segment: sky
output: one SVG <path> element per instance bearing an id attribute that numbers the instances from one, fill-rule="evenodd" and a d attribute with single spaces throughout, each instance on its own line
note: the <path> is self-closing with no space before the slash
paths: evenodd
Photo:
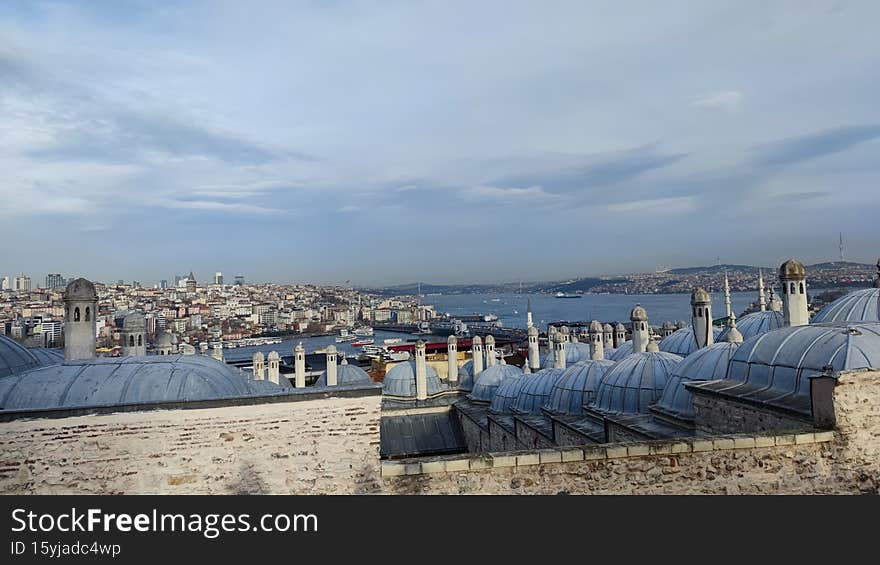
<path id="1" fill-rule="evenodd" d="M 736 2 L 438 1 L 76 1 L 4 0 L 0 13 L 0 275 L 61 273 L 103 280 L 138 280 L 148 284 L 192 271 L 203 281 L 217 271 L 258 281 L 377 285 L 414 282 L 455 283 L 555 280 L 717 263 L 776 265 L 792 255 L 808 263 L 838 258 L 838 232 L 844 232 L 847 259 L 873 262 L 880 253 L 877 220 L 880 209 L 880 3 L 869 1 L 740 1 Z"/>

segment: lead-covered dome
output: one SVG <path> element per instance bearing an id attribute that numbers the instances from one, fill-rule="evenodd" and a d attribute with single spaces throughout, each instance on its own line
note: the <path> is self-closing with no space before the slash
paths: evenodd
<path id="1" fill-rule="evenodd" d="M 63 294 L 64 300 L 89 301 L 93 301 L 97 300 L 97 293 L 94 284 L 90 281 L 84 278 L 78 278 L 69 282 Z"/>
<path id="2" fill-rule="evenodd" d="M 472 400 L 487 402 L 491 402 L 496 391 L 503 381 L 507 378 L 523 374 L 521 369 L 515 366 L 501 363 L 485 369 L 477 376 L 471 393 L 468 397 Z"/>
<path id="3" fill-rule="evenodd" d="M 371 383 L 372 379 L 366 371 L 360 367 L 348 364 L 345 360 L 337 366 L 337 386 L 364 384 Z M 325 369 L 315 382 L 315 386 L 327 386 L 327 373 Z"/>
<path id="4" fill-rule="evenodd" d="M 730 361 L 727 379 L 738 383 L 725 390 L 740 396 L 789 407 L 810 414 L 810 377 L 824 373 L 827 366 L 834 372 L 870 368 L 880 368 L 880 323 L 874 322 L 861 323 L 814 324 L 784 328 L 763 334 L 742 343 Z"/>
<path id="5" fill-rule="evenodd" d="M 800 261 L 793 259 L 788 259 L 779 267 L 779 278 L 782 280 L 789 280 L 793 279 L 795 280 L 804 279 L 806 273 L 804 265 Z"/>
<path id="6" fill-rule="evenodd" d="M 622 360 L 632 354 L 634 345 L 632 339 L 624 342 L 614 349 L 609 353 L 605 355 L 606 359 L 617 362 Z"/>
<path id="7" fill-rule="evenodd" d="M 489 408 L 489 411 L 493 413 L 507 413 L 511 412 L 512 407 L 522 388 L 525 385 L 527 374 L 521 373 L 503 379 L 493 394 Z"/>
<path id="8" fill-rule="evenodd" d="M 62 364 L 41 368 L 0 380 L 0 410 L 24 410 L 99 407 L 123 405 L 206 400 L 285 393 L 282 387 L 268 381 L 248 381 L 230 366 L 208 357 L 175 355 L 167 356 L 101 358 L 70 361 Z"/>
<path id="9" fill-rule="evenodd" d="M 590 346 L 586 343 L 576 342 L 566 342 L 565 346 L 566 354 L 566 366 L 591 358 Z M 549 353 L 545 354 L 541 361 L 541 369 L 553 368 L 555 363 L 555 353 L 552 349 Z"/>
<path id="10" fill-rule="evenodd" d="M 645 308 L 640 305 L 636 305 L 631 311 L 630 318 L 631 321 L 647 321 L 648 317 Z"/>
<path id="11" fill-rule="evenodd" d="M 122 328 L 126 330 L 132 330 L 136 331 L 138 330 L 145 331 L 146 323 L 144 315 L 139 312 L 131 312 L 124 316 L 122 320 Z"/>
<path id="12" fill-rule="evenodd" d="M 566 371 L 567 369 L 555 368 L 541 370 L 534 374 L 527 376 L 512 407 L 513 413 L 528 414 L 540 414 L 542 407 L 546 404 L 555 385 Z"/>
<path id="13" fill-rule="evenodd" d="M 3 335 L 0 335 L 0 377 L 21 373 L 40 366 L 41 364 L 34 354 L 29 350 L 15 341 Z"/>
<path id="14" fill-rule="evenodd" d="M 473 389 L 473 360 L 471 359 L 464 363 L 458 370 L 458 389 L 469 391 Z"/>
<path id="15" fill-rule="evenodd" d="M 583 414 L 583 406 L 592 402 L 595 398 L 596 391 L 601 381 L 607 373 L 614 365 L 614 361 L 604 360 L 590 360 L 578 363 L 566 369 L 554 386 L 544 406 L 547 410 L 557 414 L 578 415 Z"/>
<path id="16" fill-rule="evenodd" d="M 612 413 L 644 413 L 648 411 L 648 407 L 659 399 L 672 372 L 682 358 L 674 354 L 663 352 L 640 352 L 632 355 L 621 361 L 609 370 L 600 383 L 596 393 L 596 401 L 589 406 L 601 411 Z"/>
<path id="17" fill-rule="evenodd" d="M 678 329 L 668 336 L 662 339 L 659 343 L 659 347 L 660 351 L 666 352 L 685 357 L 698 350 L 697 344 L 694 335 L 692 326 L 688 326 L 682 329 Z M 716 341 L 721 339 L 722 328 L 712 326 L 713 336 Z"/>
<path id="18" fill-rule="evenodd" d="M 706 304 L 711 303 L 711 296 L 706 290 L 701 287 L 696 287 L 698 288 L 694 289 L 691 295 L 691 304 Z"/>
<path id="19" fill-rule="evenodd" d="M 415 365 L 415 360 L 400 362 L 387 372 L 383 380 L 383 393 L 387 395 L 410 398 L 416 398 Z M 429 365 L 426 365 L 426 372 L 427 394 L 429 396 L 441 392 L 442 388 L 439 376 L 435 369 Z"/>
<path id="20" fill-rule="evenodd" d="M 854 291 L 844 295 L 823 307 L 812 319 L 810 323 L 847 322 L 876 322 L 880 320 L 880 288 L 869 288 Z"/>
<path id="21" fill-rule="evenodd" d="M 741 318 L 737 319 L 736 326 L 742 336 L 744 341 L 761 334 L 780 328 L 785 327 L 784 317 L 781 312 L 773 310 L 752 312 Z M 726 341 L 729 333 L 729 329 L 724 329 L 720 334 L 716 336 L 716 341 Z"/>
<path id="22" fill-rule="evenodd" d="M 682 419 L 692 420 L 694 416 L 692 394 L 683 386 L 687 382 L 724 379 L 727 375 L 729 361 L 740 344 L 736 343 L 718 342 L 698 350 L 687 357 L 676 366 L 672 372 L 658 402 L 654 405 L 654 409 Z"/>

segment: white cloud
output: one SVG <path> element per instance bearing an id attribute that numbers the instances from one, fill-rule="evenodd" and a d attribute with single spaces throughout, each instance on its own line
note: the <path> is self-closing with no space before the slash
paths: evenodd
<path id="1" fill-rule="evenodd" d="M 699 96 L 692 101 L 691 105 L 696 107 L 712 109 L 717 109 L 730 112 L 734 112 L 741 109 L 744 96 L 742 92 L 731 90 L 726 91 L 722 91 L 706 94 Z"/>
<path id="2" fill-rule="evenodd" d="M 501 203 L 533 202 L 538 203 L 549 204 L 557 202 L 562 198 L 558 195 L 545 191 L 541 186 L 534 186 L 523 188 L 508 188 L 484 185 L 466 188 L 460 192 L 464 199 L 471 200 L 494 201 Z"/>
<path id="3" fill-rule="evenodd" d="M 232 204 L 223 202 L 198 200 L 194 201 L 170 199 L 156 201 L 154 204 L 161 207 L 176 209 L 185 209 L 226 212 L 239 213 L 264 214 L 273 214 L 283 212 L 283 210 L 252 205 L 236 203 Z"/>
<path id="4" fill-rule="evenodd" d="M 661 214 L 665 213 L 674 214 L 687 212 L 694 209 L 696 203 L 694 197 L 690 196 L 676 197 L 653 199 L 646 199 L 605 205 L 606 210 L 613 213 L 628 213 L 650 211 L 655 214 Z"/>

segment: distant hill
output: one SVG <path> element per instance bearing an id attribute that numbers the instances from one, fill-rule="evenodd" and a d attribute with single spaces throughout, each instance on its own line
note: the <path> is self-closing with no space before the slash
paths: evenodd
<path id="1" fill-rule="evenodd" d="M 665 273 L 675 275 L 690 275 L 702 273 L 707 274 L 723 273 L 724 271 L 737 272 L 758 272 L 759 267 L 747 265 L 724 264 L 720 265 L 706 266 L 696 267 L 678 268 L 665 271 Z M 760 269 L 769 270 L 773 270 L 767 267 L 760 267 Z"/>

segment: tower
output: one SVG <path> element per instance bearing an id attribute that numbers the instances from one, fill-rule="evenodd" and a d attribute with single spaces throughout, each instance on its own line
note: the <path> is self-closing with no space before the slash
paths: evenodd
<path id="1" fill-rule="evenodd" d="M 642 306 L 637 304 L 631 312 L 630 318 L 632 327 L 633 353 L 645 352 L 647 346 L 649 333 L 648 328 L 648 318 L 646 310 Z"/>
<path id="2" fill-rule="evenodd" d="M 455 335 L 450 335 L 447 340 L 447 360 L 448 364 L 447 373 L 447 379 L 450 384 L 456 384 L 458 380 L 458 364 L 457 339 Z"/>
<path id="3" fill-rule="evenodd" d="M 782 264 L 779 269 L 779 277 L 782 288 L 783 313 L 785 326 L 797 326 L 809 324 L 808 308 L 806 290 L 805 269 L 802 263 L 793 259 L 789 259 Z"/>
<path id="4" fill-rule="evenodd" d="M 728 319 L 731 315 L 731 300 L 729 283 L 727 271 L 725 271 L 724 278 L 724 288 L 725 310 L 725 315 Z"/>
<path id="5" fill-rule="evenodd" d="M 83 278 L 77 278 L 68 284 L 64 293 L 65 314 L 64 321 L 65 347 L 64 349 L 65 361 L 91 359 L 96 358 L 96 326 L 95 319 L 96 313 L 97 295 L 94 285 L 89 281 Z"/>
<path id="6" fill-rule="evenodd" d="M 619 348 L 626 340 L 626 331 L 625 326 L 619 322 L 614 325 L 614 349 Z"/>
<path id="7" fill-rule="evenodd" d="M 614 329 L 609 323 L 603 325 L 603 330 L 604 350 L 610 350 L 614 348 Z"/>
<path id="8" fill-rule="evenodd" d="M 280 356 L 277 351 L 273 351 L 268 354 L 268 380 L 278 385 L 280 381 Z"/>
<path id="9" fill-rule="evenodd" d="M 186 284 L 186 291 L 189 293 L 195 293 L 197 288 L 197 283 L 194 276 L 193 272 L 191 271 L 187 279 Z"/>
<path id="10" fill-rule="evenodd" d="M 699 287 L 693 291 L 691 296 L 692 316 L 692 326 L 697 348 L 702 348 L 712 344 L 714 341 L 714 337 L 712 324 L 711 301 L 711 297 L 707 291 Z"/>
<path id="11" fill-rule="evenodd" d="M 415 374 L 416 396 L 416 400 L 423 400 L 427 399 L 427 377 L 426 354 L 426 346 L 424 341 L 420 340 L 415 344 Z"/>
<path id="12" fill-rule="evenodd" d="M 332 344 L 326 348 L 326 386 L 337 386 L 337 348 Z"/>
<path id="13" fill-rule="evenodd" d="M 538 370 L 540 367 L 540 357 L 538 335 L 538 329 L 534 326 L 530 326 L 528 329 L 528 362 L 527 367 L 534 370 Z"/>
<path id="14" fill-rule="evenodd" d="M 305 388 L 305 351 L 301 341 L 294 347 L 295 388 Z"/>
<path id="15" fill-rule="evenodd" d="M 145 340 L 146 326 L 146 321 L 144 315 L 138 312 L 131 312 L 123 318 L 122 325 L 121 339 L 123 356 L 142 356 L 146 355 L 146 344 Z"/>
<path id="16" fill-rule="evenodd" d="M 472 343 L 472 356 L 473 378 L 475 381 L 484 368 L 483 351 L 483 346 L 481 338 L 478 336 L 474 336 Z"/>
<path id="17" fill-rule="evenodd" d="M 758 282 L 759 296 L 759 307 L 760 311 L 766 311 L 767 307 L 766 306 L 765 295 L 764 290 L 765 290 L 763 278 L 761 269 L 759 269 L 759 278 Z"/>
<path id="18" fill-rule="evenodd" d="M 527 328 L 532 328 L 533 326 L 533 320 L 530 297 L 527 301 Z"/>
<path id="19" fill-rule="evenodd" d="M 253 370 L 254 380 L 265 380 L 265 360 L 264 355 L 261 351 L 256 351 L 253 356 Z"/>
<path id="20" fill-rule="evenodd" d="M 492 367 L 496 364 L 495 349 L 495 339 L 491 334 L 486 336 L 485 341 L 486 368 Z"/>
<path id="21" fill-rule="evenodd" d="M 594 320 L 590 323 L 589 332 L 589 338 L 591 354 L 591 359 L 596 360 L 604 360 L 603 328 L 602 325 L 598 320 Z"/>
<path id="22" fill-rule="evenodd" d="M 567 360 L 566 355 L 566 348 L 567 340 L 565 334 L 559 333 L 555 335 L 554 350 L 554 368 L 558 368 L 565 369 Z"/>

